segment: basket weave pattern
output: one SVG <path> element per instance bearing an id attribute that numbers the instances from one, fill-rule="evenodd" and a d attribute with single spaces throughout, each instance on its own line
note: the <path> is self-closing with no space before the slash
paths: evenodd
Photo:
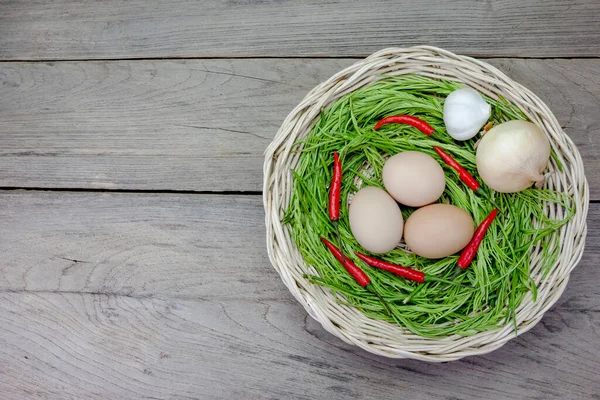
<path id="1" fill-rule="evenodd" d="M 580 154 L 570 138 L 566 135 L 550 110 L 536 95 L 487 63 L 429 46 L 407 48 L 390 48 L 377 52 L 338 73 L 313 89 L 287 117 L 265 153 L 263 198 L 266 216 L 267 247 L 270 260 L 288 289 L 314 319 L 321 323 L 326 330 L 348 343 L 354 344 L 372 353 L 395 358 L 409 358 L 439 362 L 456 360 L 466 356 L 488 353 L 516 336 L 511 322 L 497 329 L 466 337 L 427 338 L 416 335 L 397 325 L 368 318 L 357 309 L 337 303 L 329 290 L 310 283 L 302 274 L 315 272 L 303 259 L 291 238 L 286 227 L 282 226 L 281 219 L 291 196 L 293 180 L 290 170 L 298 164 L 299 152 L 292 152 L 294 143 L 307 135 L 323 108 L 342 96 L 379 80 L 384 75 L 416 74 L 432 78 L 461 82 L 496 100 L 501 96 L 517 106 L 547 134 L 553 149 L 562 165 L 562 172 L 552 160 L 549 166 L 545 187 L 567 193 L 573 197 L 576 213 L 572 220 L 554 234 L 560 241 L 561 250 L 559 257 L 547 275 L 543 275 L 542 255 L 539 247 L 532 249 L 531 274 L 539 288 L 537 301 L 533 301 L 529 292 L 516 311 L 518 335 L 532 328 L 558 299 L 566 287 L 570 273 L 582 256 L 586 233 L 586 219 L 589 200 L 589 191 Z M 563 209 L 554 205 L 547 207 L 547 215 L 552 218 L 563 218 Z"/>

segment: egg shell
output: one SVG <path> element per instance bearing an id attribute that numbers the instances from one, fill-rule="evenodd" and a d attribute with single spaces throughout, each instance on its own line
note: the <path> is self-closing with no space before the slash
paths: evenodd
<path id="1" fill-rule="evenodd" d="M 445 188 L 446 179 L 442 168 L 434 158 L 424 153 L 416 151 L 407 151 L 395 155 L 388 159 L 384 166 L 382 174 L 384 185 L 388 193 L 399 203 L 413 207 L 420 207 L 435 202 L 442 194 Z"/>
<path id="2" fill-rule="evenodd" d="M 390 195 L 380 188 L 374 187 L 365 187 L 357 192 L 352 201 L 349 208 L 349 220 L 351 230 L 355 238 L 360 245 L 367 250 L 373 253 L 385 253 L 395 248 L 399 243 L 402 237 L 404 222 L 399 206 Z"/>
<path id="3" fill-rule="evenodd" d="M 435 259 L 449 256 L 463 249 L 470 241 L 474 232 L 474 222 L 471 216 L 465 211 L 455 206 L 444 204 L 433 204 L 416 210 L 407 220 L 404 228 L 404 238 L 407 245 L 414 253 L 422 257 Z"/>

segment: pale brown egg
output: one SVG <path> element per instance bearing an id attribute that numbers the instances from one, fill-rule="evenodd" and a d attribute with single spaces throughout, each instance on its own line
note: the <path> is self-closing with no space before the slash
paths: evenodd
<path id="1" fill-rule="evenodd" d="M 455 206 L 444 204 L 433 204 L 416 210 L 407 220 L 404 229 L 404 239 L 411 251 L 420 256 L 433 259 L 446 257 L 463 249 L 470 241 L 474 232 L 474 222 L 471 216 L 465 211 Z"/>
<path id="2" fill-rule="evenodd" d="M 375 187 L 365 187 L 356 193 L 349 207 L 349 220 L 351 230 L 355 238 L 360 245 L 367 250 L 373 253 L 385 253 L 391 250 L 398 245 L 402 237 L 404 221 L 399 206 L 392 197 L 382 189 Z"/>
<path id="3" fill-rule="evenodd" d="M 394 155 L 385 163 L 382 174 L 384 185 L 388 193 L 397 201 L 402 204 L 414 207 L 420 207 L 435 202 L 442 194 L 445 188 L 445 176 L 441 166 L 434 158 L 424 153 L 416 151 L 408 151 Z"/>

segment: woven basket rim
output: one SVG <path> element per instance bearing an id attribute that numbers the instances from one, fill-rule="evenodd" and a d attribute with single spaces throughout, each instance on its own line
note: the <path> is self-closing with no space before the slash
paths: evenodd
<path id="1" fill-rule="evenodd" d="M 570 273 L 582 257 L 587 229 L 586 221 L 589 201 L 589 190 L 580 153 L 572 141 L 564 132 L 548 107 L 533 93 L 494 67 L 482 61 L 430 46 L 418 46 L 407 48 L 387 48 L 374 53 L 337 73 L 311 90 L 301 102 L 289 114 L 265 152 L 263 194 L 265 214 L 267 249 L 270 261 L 291 293 L 303 306 L 310 316 L 321 324 L 324 329 L 346 342 L 378 355 L 394 358 L 409 358 L 435 362 L 453 361 L 467 356 L 484 354 L 499 348 L 509 340 L 530 330 L 558 299 L 566 287 Z M 328 289 L 310 284 L 303 276 L 303 272 L 314 272 L 307 266 L 286 229 L 281 223 L 282 210 L 286 208 L 292 188 L 291 168 L 300 156 L 291 151 L 294 143 L 309 132 L 321 110 L 343 95 L 381 79 L 383 75 L 399 75 L 409 73 L 462 82 L 497 100 L 499 94 L 520 107 L 527 117 L 544 129 L 563 167 L 562 171 L 551 168 L 546 187 L 572 194 L 576 210 L 573 219 L 555 233 L 561 239 L 561 253 L 550 273 L 542 278 L 539 267 L 532 258 L 532 274 L 538 285 L 538 299 L 534 303 L 529 292 L 517 310 L 518 334 L 510 323 L 491 331 L 481 332 L 469 337 L 455 335 L 441 338 L 428 338 L 415 335 L 394 324 L 370 319 L 354 308 L 338 304 Z M 559 216 L 562 211 L 550 209 L 547 214 L 552 217 Z"/>

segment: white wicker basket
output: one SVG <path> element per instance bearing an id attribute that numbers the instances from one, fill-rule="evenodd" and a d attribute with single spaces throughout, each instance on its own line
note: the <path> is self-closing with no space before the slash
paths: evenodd
<path id="1" fill-rule="evenodd" d="M 541 272 L 539 248 L 532 253 L 532 275 L 538 286 L 538 298 L 534 303 L 529 293 L 517 309 L 518 334 L 524 333 L 533 327 L 559 298 L 566 286 L 570 273 L 582 256 L 586 233 L 586 219 L 589 200 L 589 192 L 579 152 L 547 106 L 533 93 L 487 63 L 429 46 L 407 48 L 391 48 L 380 51 L 334 75 L 330 79 L 314 88 L 286 118 L 273 141 L 266 150 L 263 195 L 266 217 L 267 247 L 270 260 L 289 290 L 313 318 L 322 324 L 325 329 L 345 341 L 356 345 L 372 353 L 395 358 L 409 358 L 439 362 L 456 360 L 466 356 L 486 353 L 498 348 L 515 336 L 514 327 L 510 324 L 495 330 L 481 333 L 468 337 L 451 336 L 443 338 L 427 338 L 416 335 L 396 325 L 368 318 L 355 308 L 337 304 L 329 290 L 309 283 L 302 275 L 310 271 L 282 223 L 281 218 L 290 198 L 292 187 L 291 169 L 298 163 L 299 154 L 291 152 L 294 143 L 307 135 L 322 109 L 343 95 L 370 84 L 385 75 L 417 74 L 429 77 L 462 82 L 495 99 L 500 95 L 519 107 L 535 123 L 544 129 L 563 166 L 563 171 L 559 171 L 554 164 L 550 165 L 546 187 L 568 193 L 574 197 L 576 213 L 573 219 L 555 234 L 560 237 L 561 249 L 559 259 L 545 278 Z M 560 217 L 563 211 L 558 208 L 547 210 L 550 217 Z"/>

